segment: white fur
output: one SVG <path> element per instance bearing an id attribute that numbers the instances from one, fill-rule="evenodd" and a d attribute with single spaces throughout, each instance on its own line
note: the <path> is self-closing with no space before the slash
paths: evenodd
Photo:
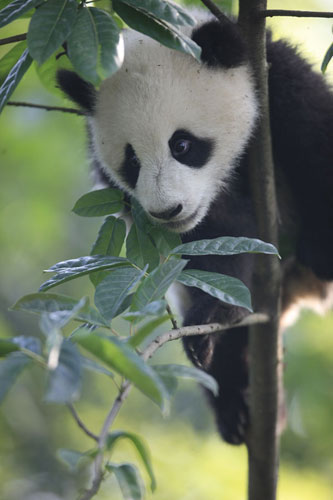
<path id="1" fill-rule="evenodd" d="M 178 221 L 178 227 L 169 227 L 181 232 L 192 229 L 206 214 L 211 203 L 227 181 L 236 159 L 242 151 L 252 131 L 258 110 L 251 74 L 246 65 L 227 70 L 207 68 L 190 56 L 164 47 L 144 35 L 127 30 L 124 35 L 125 41 L 125 61 L 120 71 L 102 83 L 94 116 L 90 119 L 95 151 L 103 167 L 120 187 L 135 195 L 146 211 L 160 212 L 181 203 L 184 210 L 173 220 Z M 206 165 L 201 168 L 191 168 L 176 161 L 170 153 L 168 142 L 175 130 L 184 129 L 201 138 L 212 138 L 215 144 L 213 153 Z M 140 174 L 134 193 L 117 174 L 124 159 L 125 144 L 131 144 L 141 164 Z"/>

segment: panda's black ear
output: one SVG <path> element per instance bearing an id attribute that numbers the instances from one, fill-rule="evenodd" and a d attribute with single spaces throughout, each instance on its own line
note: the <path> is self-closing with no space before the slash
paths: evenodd
<path id="1" fill-rule="evenodd" d="M 74 102 L 80 106 L 83 110 L 90 114 L 93 112 L 95 106 L 96 98 L 96 90 L 92 84 L 84 80 L 80 77 L 74 72 L 64 69 L 60 69 L 57 73 L 57 82 L 62 91 Z"/>
<path id="2" fill-rule="evenodd" d="M 201 60 L 208 65 L 212 67 L 218 67 L 231 68 L 239 66 L 247 61 L 247 54 L 246 45 L 244 40 L 237 25 L 231 21 L 221 22 L 214 20 L 204 24 L 193 31 L 192 38 L 202 49 Z"/>

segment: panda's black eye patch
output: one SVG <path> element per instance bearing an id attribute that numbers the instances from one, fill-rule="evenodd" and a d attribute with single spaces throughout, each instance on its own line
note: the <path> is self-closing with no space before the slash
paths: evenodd
<path id="1" fill-rule="evenodd" d="M 141 166 L 139 161 L 131 144 L 127 144 L 125 148 L 125 158 L 121 166 L 119 173 L 125 182 L 133 189 L 135 188 L 138 179 Z"/>
<path id="2" fill-rule="evenodd" d="M 214 144 L 212 139 L 206 138 L 198 138 L 191 133 L 185 130 L 177 130 L 172 136 L 168 142 L 171 154 L 176 160 L 185 165 L 195 168 L 203 167 L 209 160 L 212 153 Z"/>

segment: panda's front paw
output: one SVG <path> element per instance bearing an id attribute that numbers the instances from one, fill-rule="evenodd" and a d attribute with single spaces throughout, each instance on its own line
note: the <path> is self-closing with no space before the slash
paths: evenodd
<path id="1" fill-rule="evenodd" d="M 216 415 L 216 421 L 218 429 L 223 439 L 230 444 L 238 445 L 244 443 L 246 439 L 246 436 L 249 425 L 249 410 L 246 391 L 242 392 L 236 392 L 227 401 L 225 400 L 215 401 Z"/>
<path id="2" fill-rule="evenodd" d="M 184 337 L 183 340 L 184 347 L 187 355 L 193 364 L 197 367 L 206 371 L 208 371 L 210 365 L 212 361 L 216 339 L 216 336 L 212 334 L 208 335 L 200 335 L 188 337 Z"/>
<path id="3" fill-rule="evenodd" d="M 208 372 L 217 380 L 219 387 L 219 392 L 217 396 L 207 394 L 215 411 L 217 426 L 224 440 L 232 444 L 240 444 L 244 442 L 249 423 L 249 416 L 248 401 L 249 397 L 248 372 L 248 327 L 241 327 L 239 328 L 234 328 L 218 334 L 213 358 Z"/>

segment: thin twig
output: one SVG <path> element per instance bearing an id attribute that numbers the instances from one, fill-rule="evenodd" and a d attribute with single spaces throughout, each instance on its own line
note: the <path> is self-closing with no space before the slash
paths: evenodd
<path id="1" fill-rule="evenodd" d="M 89 430 L 82 421 L 75 409 L 73 405 L 71 403 L 67 403 L 67 406 L 78 425 L 87 435 L 93 439 L 98 442 L 99 441 L 99 437 Z"/>
<path id="2" fill-rule="evenodd" d="M 266 314 L 256 313 L 246 317 L 240 322 L 236 324 L 227 324 L 213 323 L 206 325 L 197 325 L 178 328 L 159 335 L 145 350 L 141 356 L 146 362 L 154 353 L 154 352 L 168 342 L 174 340 L 187 336 L 198 335 L 205 335 L 216 332 L 221 332 L 226 329 L 235 328 L 256 323 L 265 323 L 269 321 L 269 317 Z M 100 451 L 95 459 L 94 466 L 95 472 L 91 488 L 85 491 L 79 500 L 90 500 L 98 491 L 104 475 L 102 470 L 103 454 L 103 450 L 105 446 L 109 430 L 119 412 L 120 408 L 130 392 L 132 385 L 127 379 L 123 384 L 118 396 L 114 402 L 105 420 L 100 434 L 98 440 L 98 447 Z"/>
<path id="3" fill-rule="evenodd" d="M 200 325 L 186 326 L 163 333 L 154 339 L 151 344 L 147 346 L 142 356 L 144 360 L 148 360 L 155 352 L 159 348 L 167 342 L 188 336 L 199 335 L 205 335 L 220 332 L 223 334 L 222 332 L 228 329 L 241 327 L 244 326 L 248 326 L 259 323 L 267 323 L 269 319 L 268 315 L 260 313 L 255 313 L 246 317 L 238 323 L 221 324 L 219 323 L 212 323 L 205 325 Z"/>
<path id="4" fill-rule="evenodd" d="M 169 303 L 166 308 L 167 313 L 169 314 L 170 318 L 173 328 L 174 329 L 178 329 L 178 326 L 171 309 L 169 305 Z"/>
<path id="5" fill-rule="evenodd" d="M 265 17 L 285 16 L 292 17 L 297 17 L 310 18 L 308 17 L 317 18 L 333 18 L 333 12 L 308 11 L 290 10 L 283 10 L 272 9 L 268 10 L 264 10 L 258 13 L 260 16 Z"/>
<path id="6" fill-rule="evenodd" d="M 73 108 L 63 107 L 53 106 L 43 105 L 31 103 L 15 101 L 11 101 L 6 104 L 9 106 L 28 107 L 46 110 L 47 111 L 57 111 L 61 112 L 74 114 L 79 115 L 85 115 L 85 113 L 77 109 Z"/>
<path id="7" fill-rule="evenodd" d="M 129 381 L 125 381 L 120 392 L 118 396 L 114 402 L 111 409 L 108 414 L 105 420 L 100 434 L 98 440 L 98 444 L 99 452 L 95 459 L 94 466 L 95 472 L 91 488 L 85 491 L 81 497 L 80 496 L 80 500 L 90 500 L 98 491 L 104 475 L 102 470 L 103 454 L 103 450 L 105 446 L 109 430 L 118 413 L 120 409 L 122 404 L 127 397 L 130 391 L 132 386 Z"/>
<path id="8" fill-rule="evenodd" d="M 232 22 L 230 20 L 219 8 L 212 0 L 201 0 L 202 2 L 218 20 L 223 23 L 228 22 L 228 23 Z"/>
<path id="9" fill-rule="evenodd" d="M 0 45 L 3 45 L 13 43 L 20 41 L 26 40 L 27 36 L 27 33 L 24 34 L 16 35 L 2 39 L 0 39 Z"/>

